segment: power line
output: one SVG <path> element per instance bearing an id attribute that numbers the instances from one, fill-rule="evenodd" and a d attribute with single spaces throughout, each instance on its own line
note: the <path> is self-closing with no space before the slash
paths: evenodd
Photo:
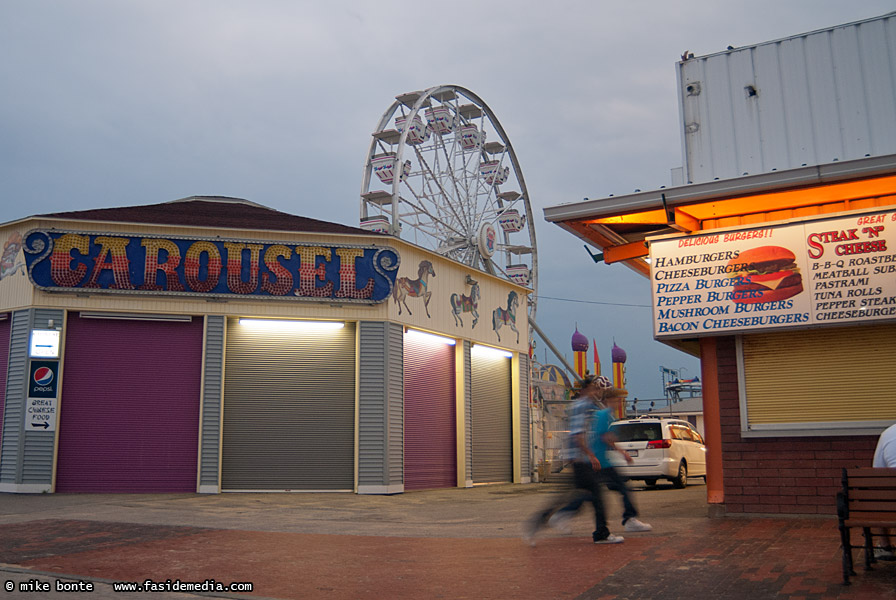
<path id="1" fill-rule="evenodd" d="M 537 299 L 553 300 L 560 301 L 580 303 L 603 305 L 618 306 L 633 307 L 652 308 L 651 305 L 607 302 L 583 300 L 575 299 L 544 296 L 538 295 Z"/>

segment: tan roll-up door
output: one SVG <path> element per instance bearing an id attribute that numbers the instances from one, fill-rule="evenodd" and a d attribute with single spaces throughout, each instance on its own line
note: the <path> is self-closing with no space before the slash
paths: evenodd
<path id="1" fill-rule="evenodd" d="M 355 325 L 347 322 L 342 330 L 302 331 L 289 328 L 256 330 L 240 325 L 238 319 L 230 319 L 227 330 L 223 406 L 222 490 L 353 490 L 354 481 L 355 341 Z"/>
<path id="2" fill-rule="evenodd" d="M 498 356 L 486 356 L 474 354 L 471 361 L 472 447 L 472 476 L 474 483 L 510 482 L 513 477 L 511 388 L 511 359 Z"/>
<path id="3" fill-rule="evenodd" d="M 744 377 L 748 419 L 750 425 L 764 424 L 891 420 L 896 418 L 896 324 L 882 324 L 858 327 L 837 327 L 801 331 L 746 335 L 742 339 Z"/>

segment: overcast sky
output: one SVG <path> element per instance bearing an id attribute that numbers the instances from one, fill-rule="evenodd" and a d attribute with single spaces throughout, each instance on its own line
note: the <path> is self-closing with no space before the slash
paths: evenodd
<path id="1" fill-rule="evenodd" d="M 538 242 L 539 278 L 538 322 L 571 362 L 570 340 L 575 328 L 597 341 L 605 372 L 610 372 L 610 350 L 614 341 L 627 352 L 628 386 L 634 398 L 662 397 L 660 367 L 684 368 L 683 377 L 699 375 L 699 361 L 652 340 L 649 282 L 621 265 L 594 264 L 578 239 L 543 220 L 544 207 L 671 185 L 670 170 L 682 165 L 674 66 L 686 49 L 700 56 L 885 14 L 895 9 L 892 0 L 785 0 L 597 1 L 463 0 L 448 2 L 375 0 L 0 0 L 0 222 L 56 211 L 157 203 L 194 195 L 223 195 L 243 198 L 290 213 L 357 226 L 362 170 L 373 130 L 397 94 L 452 83 L 473 91 L 492 109 L 512 142 L 530 194 Z M 537 359 L 556 362 L 537 339 Z"/>

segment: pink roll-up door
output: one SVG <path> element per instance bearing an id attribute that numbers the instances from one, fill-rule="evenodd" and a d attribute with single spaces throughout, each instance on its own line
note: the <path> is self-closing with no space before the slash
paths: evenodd
<path id="1" fill-rule="evenodd" d="M 0 315 L 4 318 L 0 322 L 0 443 L 2 443 L 3 420 L 4 414 L 7 377 L 9 355 L 11 318 L 8 314 Z"/>
<path id="2" fill-rule="evenodd" d="M 404 490 L 453 487 L 457 485 L 456 409 L 455 376 L 455 347 L 441 342 L 405 334 L 404 346 Z"/>
<path id="3" fill-rule="evenodd" d="M 67 324 L 59 421 L 59 438 L 56 477 L 56 492 L 196 492 L 197 462 L 203 327 L 203 317 L 195 317 L 189 322 L 148 321 L 83 318 L 71 312 Z"/>

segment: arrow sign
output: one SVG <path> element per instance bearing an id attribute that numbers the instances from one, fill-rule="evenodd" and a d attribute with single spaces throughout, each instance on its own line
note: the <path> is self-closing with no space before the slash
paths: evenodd
<path id="1" fill-rule="evenodd" d="M 31 426 L 33 428 L 43 427 L 45 430 L 49 428 L 49 424 L 46 422 L 39 423 L 33 422 L 32 421 Z"/>

